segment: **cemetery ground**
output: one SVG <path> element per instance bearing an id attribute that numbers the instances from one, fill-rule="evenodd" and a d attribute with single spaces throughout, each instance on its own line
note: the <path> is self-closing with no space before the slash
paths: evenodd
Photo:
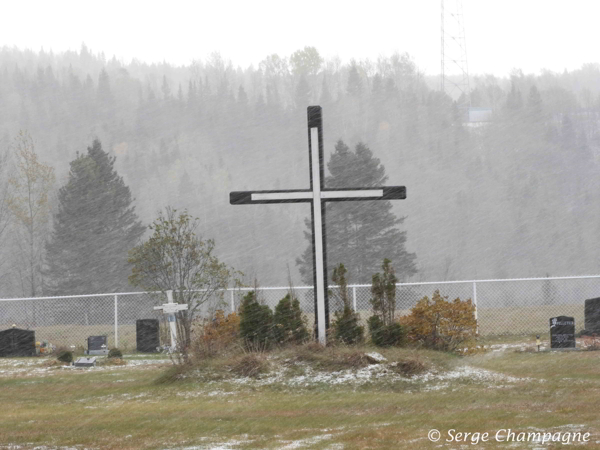
<path id="1" fill-rule="evenodd" d="M 137 449 L 284 449 L 501 448 L 559 448 L 561 443 L 512 442 L 446 443 L 448 429 L 466 432 L 489 432 L 492 437 L 497 430 L 591 433 L 586 448 L 600 448 L 600 375 L 600 351 L 535 352 L 535 336 L 487 339 L 485 353 L 463 357 L 441 352 L 403 348 L 337 347 L 323 349 L 311 344 L 261 353 L 238 352 L 210 359 L 181 374 L 164 355 L 129 354 L 124 357 L 125 365 L 102 365 L 89 369 L 56 366 L 51 358 L 0 358 L 0 449 L 62 448 Z M 435 428 L 443 434 L 440 443 L 429 442 L 428 431 Z"/>

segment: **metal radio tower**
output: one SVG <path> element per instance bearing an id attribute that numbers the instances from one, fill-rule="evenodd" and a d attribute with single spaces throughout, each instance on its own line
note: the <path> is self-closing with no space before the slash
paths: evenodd
<path id="1" fill-rule="evenodd" d="M 446 93 L 452 98 L 460 101 L 459 106 L 470 107 L 470 88 L 465 33 L 463 15 L 462 0 L 441 0 L 441 91 Z"/>

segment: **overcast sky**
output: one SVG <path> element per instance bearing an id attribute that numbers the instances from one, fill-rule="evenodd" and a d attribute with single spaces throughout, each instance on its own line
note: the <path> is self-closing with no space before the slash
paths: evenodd
<path id="1" fill-rule="evenodd" d="M 61 51 L 69 49 L 78 50 L 83 42 L 93 51 L 128 62 L 133 58 L 148 62 L 164 61 L 185 66 L 195 59 L 203 59 L 213 51 L 218 51 L 236 66 L 256 65 L 267 55 L 275 53 L 285 57 L 307 45 L 316 47 L 324 57 L 339 56 L 345 64 L 352 57 L 359 59 L 405 51 L 412 55 L 420 69 L 433 76 L 440 73 L 440 0 L 408 0 L 355 2 L 346 0 L 313 0 L 294 2 L 277 0 L 211 1 L 184 2 L 175 0 L 158 2 L 119 1 L 105 0 L 101 2 L 63 1 L 24 1 L 4 2 L 0 19 L 0 46 Z M 543 68 L 557 71 L 577 69 L 584 63 L 599 61 L 600 28 L 598 22 L 599 2 L 595 0 L 572 0 L 568 2 L 551 0 L 462 0 L 470 73 L 489 73 L 506 76 L 512 68 L 520 68 L 526 73 L 537 73 Z M 445 0 L 447 10 L 451 9 L 456 0 Z"/>

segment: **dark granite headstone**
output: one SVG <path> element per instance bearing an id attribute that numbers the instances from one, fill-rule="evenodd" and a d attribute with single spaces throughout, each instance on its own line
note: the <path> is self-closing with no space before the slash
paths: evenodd
<path id="1" fill-rule="evenodd" d="M 585 316 L 584 327 L 586 331 L 590 334 L 597 333 L 595 334 L 600 334 L 600 298 L 594 298 L 585 300 L 584 312 Z"/>
<path id="2" fill-rule="evenodd" d="M 107 348 L 107 336 L 91 336 L 89 337 L 88 338 L 88 351 L 92 351 L 103 350 Z"/>
<path id="3" fill-rule="evenodd" d="M 160 347 L 159 330 L 159 321 L 156 319 L 141 319 L 136 321 L 136 336 L 137 352 L 144 352 L 148 353 L 157 352 L 157 347 Z"/>
<path id="4" fill-rule="evenodd" d="M 562 316 L 549 319 L 550 325 L 551 347 L 552 349 L 559 348 L 576 348 L 575 331 L 575 322 L 573 317 Z"/>
<path id="5" fill-rule="evenodd" d="M 12 328 L 0 332 L 0 356 L 6 357 L 19 356 L 36 356 L 35 333 L 33 330 L 27 330 L 16 328 Z"/>

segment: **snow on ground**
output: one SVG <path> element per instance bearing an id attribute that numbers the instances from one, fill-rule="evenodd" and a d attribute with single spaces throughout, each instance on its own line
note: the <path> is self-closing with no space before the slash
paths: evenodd
<path id="1" fill-rule="evenodd" d="M 463 365 L 447 371 L 432 370 L 422 374 L 409 377 L 404 376 L 394 370 L 395 363 L 372 364 L 360 369 L 349 369 L 331 372 L 315 370 L 305 363 L 299 364 L 305 372 L 301 375 L 292 375 L 288 373 L 290 367 L 282 367 L 256 378 L 244 377 L 238 377 L 226 380 L 234 391 L 240 387 L 247 386 L 256 387 L 274 385 L 280 385 L 295 388 L 303 388 L 324 385 L 334 386 L 338 385 L 359 386 L 375 382 L 398 383 L 405 383 L 408 392 L 419 391 L 439 390 L 449 388 L 458 388 L 460 383 L 481 383 L 489 387 L 500 388 L 509 388 L 518 383 L 536 381 L 541 383 L 545 380 L 535 380 L 528 378 L 515 377 L 467 365 Z M 211 381 L 206 384 L 210 389 L 177 394 L 185 398 L 191 398 L 201 396 L 225 396 L 233 393 L 216 387 L 223 381 Z"/>
<path id="2" fill-rule="evenodd" d="M 143 359 L 127 360 L 127 364 L 122 366 L 104 365 L 86 368 L 81 367 L 56 365 L 52 366 L 47 365 L 54 359 L 42 358 L 0 358 L 0 377 L 24 376 L 25 377 L 39 377 L 53 375 L 67 370 L 79 373 L 135 369 L 141 366 L 155 366 L 170 363 L 170 359 Z"/>

